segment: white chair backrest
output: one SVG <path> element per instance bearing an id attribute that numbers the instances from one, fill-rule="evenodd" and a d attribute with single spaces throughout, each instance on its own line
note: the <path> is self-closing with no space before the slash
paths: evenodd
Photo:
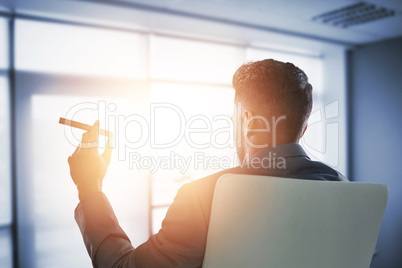
<path id="1" fill-rule="evenodd" d="M 228 174 L 221 177 L 216 184 L 209 227 L 203 268 L 218 268 L 233 267 L 250 268 L 257 267 L 290 268 L 302 267 L 309 268 L 368 268 L 375 248 L 388 197 L 388 189 L 385 185 L 369 183 L 316 181 L 249 175 Z"/>

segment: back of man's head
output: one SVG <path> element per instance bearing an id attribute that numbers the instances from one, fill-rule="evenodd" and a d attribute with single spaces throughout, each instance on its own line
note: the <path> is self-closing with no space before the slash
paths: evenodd
<path id="1" fill-rule="evenodd" d="M 300 69 L 291 63 L 286 63 L 270 59 L 266 59 L 261 61 L 251 62 L 242 65 L 236 72 L 233 77 L 233 86 L 236 92 L 236 101 L 240 101 L 245 109 L 249 110 L 258 115 L 266 117 L 269 121 L 273 117 L 278 118 L 282 116 L 287 117 L 282 121 L 280 131 L 282 135 L 286 135 L 288 140 L 298 140 L 310 115 L 312 107 L 312 87 L 308 80 L 307 75 Z"/>

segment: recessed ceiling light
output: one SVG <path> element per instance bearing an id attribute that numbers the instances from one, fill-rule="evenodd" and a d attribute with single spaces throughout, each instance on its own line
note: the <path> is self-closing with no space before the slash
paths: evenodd
<path id="1" fill-rule="evenodd" d="M 345 28 L 374 21 L 389 17 L 395 16 L 396 11 L 392 9 L 377 6 L 377 5 L 365 2 L 361 2 L 354 4 L 350 5 L 337 9 L 326 12 L 313 17 L 312 20 L 322 23 L 332 25 L 338 27 Z"/>

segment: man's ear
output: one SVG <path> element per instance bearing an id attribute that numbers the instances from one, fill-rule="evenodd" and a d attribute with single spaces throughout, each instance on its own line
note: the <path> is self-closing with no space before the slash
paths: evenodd
<path id="1" fill-rule="evenodd" d="M 253 116 L 253 113 L 252 115 L 251 111 L 244 109 L 244 111 L 242 113 L 243 126 L 244 134 L 245 137 L 249 135 L 249 130 L 253 128 L 254 120 L 250 121 L 250 120 Z"/>
<path id="2" fill-rule="evenodd" d="M 257 115 L 251 111 L 249 110 L 244 110 L 243 114 L 244 130 L 244 135 L 248 137 L 256 134 L 263 131 L 263 130 L 267 130 L 268 133 L 269 131 L 269 123 L 265 117 Z"/>
<path id="3" fill-rule="evenodd" d="M 308 125 L 307 121 L 304 128 L 304 129 L 300 137 L 301 138 L 302 138 L 307 129 Z"/>

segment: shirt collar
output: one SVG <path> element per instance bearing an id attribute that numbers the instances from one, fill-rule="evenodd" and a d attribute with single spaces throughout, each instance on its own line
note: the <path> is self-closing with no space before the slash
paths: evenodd
<path id="1" fill-rule="evenodd" d="M 262 149 L 256 153 L 251 156 L 250 160 L 254 158 L 258 158 L 262 159 L 268 155 L 273 154 L 275 153 L 277 157 L 289 158 L 290 157 L 305 157 L 309 159 L 310 159 L 300 144 L 296 143 L 284 143 L 286 144 L 281 144 L 274 147 L 267 147 Z"/>

